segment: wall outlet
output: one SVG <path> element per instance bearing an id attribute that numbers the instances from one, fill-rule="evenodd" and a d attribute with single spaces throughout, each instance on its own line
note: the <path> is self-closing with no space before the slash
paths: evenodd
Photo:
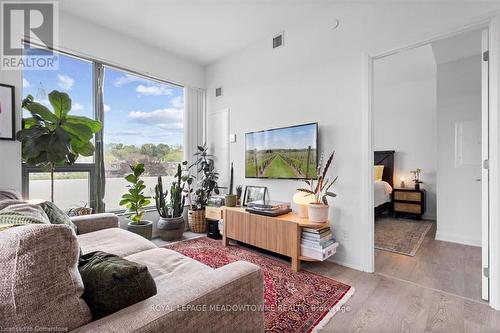
<path id="1" fill-rule="evenodd" d="M 349 241 L 349 234 L 348 230 L 343 229 L 343 230 L 340 231 L 340 236 L 342 241 Z"/>
<path id="2" fill-rule="evenodd" d="M 236 142 L 236 134 L 230 134 L 229 137 L 229 142 L 232 143 Z"/>

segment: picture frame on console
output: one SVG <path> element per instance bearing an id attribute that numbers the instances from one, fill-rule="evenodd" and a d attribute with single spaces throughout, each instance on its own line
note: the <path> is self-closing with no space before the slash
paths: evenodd
<path id="1" fill-rule="evenodd" d="M 264 200 L 266 199 L 267 189 L 267 187 L 263 186 L 246 186 L 243 198 L 243 206 L 245 206 L 250 202 Z"/>

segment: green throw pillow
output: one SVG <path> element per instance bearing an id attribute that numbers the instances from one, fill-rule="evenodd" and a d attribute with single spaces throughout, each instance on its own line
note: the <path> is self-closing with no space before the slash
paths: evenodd
<path id="1" fill-rule="evenodd" d="M 157 291 L 155 282 L 148 270 L 146 266 L 126 260 L 118 256 L 99 251 L 80 256 L 79 269 L 84 285 L 84 292 L 82 296 L 92 312 L 93 320 L 101 318 L 155 295 Z"/>
<path id="2" fill-rule="evenodd" d="M 48 201 L 46 201 L 42 203 L 41 202 L 40 206 L 44 211 L 48 217 L 50 221 L 51 224 L 65 224 L 72 228 L 74 230 L 75 234 L 77 233 L 77 229 L 76 225 L 72 222 L 68 215 L 66 214 L 53 203 Z"/>

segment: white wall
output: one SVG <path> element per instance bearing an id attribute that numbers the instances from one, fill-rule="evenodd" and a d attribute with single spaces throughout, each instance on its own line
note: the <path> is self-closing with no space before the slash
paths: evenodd
<path id="1" fill-rule="evenodd" d="M 426 204 L 427 208 L 423 218 L 436 219 L 436 184 L 437 162 L 437 117 L 436 94 L 436 66 L 431 46 L 427 45 L 418 48 L 379 59 L 374 62 L 374 100 L 373 104 L 374 134 L 374 150 L 395 150 L 394 177 L 394 187 L 400 187 L 401 177 L 405 178 L 406 187 L 413 187 L 413 176 L 410 171 L 420 167 L 423 171 L 421 176 L 422 186 L 427 192 Z"/>
<path id="2" fill-rule="evenodd" d="M 87 22 L 72 15 L 61 11 L 60 18 L 59 43 L 58 47 L 64 50 L 110 63 L 128 69 L 187 86 L 204 88 L 205 76 L 203 67 L 175 57 L 160 49 L 149 46 L 139 41 Z M 10 188 L 21 190 L 21 147 L 19 142 L 0 141 L 0 152 L 2 156 L 0 160 L 0 188 Z M 21 120 L 21 91 L 22 83 L 20 71 L 0 71 L 0 82 L 16 86 L 16 105 L 17 113 L 16 120 L 17 132 L 20 128 Z"/>
<path id="3" fill-rule="evenodd" d="M 480 146 L 476 147 L 477 155 L 476 165 L 470 165 L 460 166 L 455 164 L 456 144 L 456 124 L 474 121 L 479 125 L 481 120 L 481 59 L 479 55 L 438 65 L 437 70 L 438 135 L 438 191 L 437 228 L 436 239 L 461 243 L 470 245 L 481 246 L 481 183 L 475 180 L 481 177 L 481 163 Z"/>
<path id="4" fill-rule="evenodd" d="M 364 75 L 366 54 L 374 55 L 450 32 L 483 18 L 497 8 L 496 3 L 408 3 L 350 3 L 327 6 L 319 15 L 285 28 L 285 47 L 274 51 L 270 49 L 271 37 L 262 40 L 235 54 L 207 67 L 208 113 L 228 107 L 231 113 L 230 131 L 237 134 L 237 142 L 230 145 L 231 159 L 235 164 L 236 184 L 268 185 L 272 199 L 290 201 L 296 187 L 302 186 L 302 182 L 277 180 L 256 180 L 244 179 L 244 132 L 315 121 L 319 122 L 321 149 L 326 152 L 336 149 L 337 157 L 331 172 L 340 177 L 335 190 L 339 195 L 332 203 L 330 214 L 331 223 L 341 244 L 335 260 L 351 267 L 369 269 L 365 256 L 366 230 L 361 207 L 362 189 L 367 186 L 362 182 L 362 155 L 365 148 L 362 144 L 362 111 L 365 98 L 364 89 L 366 82 Z M 224 88 L 224 97 L 214 98 L 214 89 L 221 84 Z M 336 30 L 331 30 L 335 17 L 340 19 L 340 27 Z"/>

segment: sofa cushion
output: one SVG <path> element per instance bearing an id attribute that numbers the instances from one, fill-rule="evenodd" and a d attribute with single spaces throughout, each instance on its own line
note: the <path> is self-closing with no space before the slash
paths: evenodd
<path id="1" fill-rule="evenodd" d="M 155 295 L 157 291 L 155 282 L 145 266 L 105 252 L 98 251 L 89 253 L 81 257 L 79 263 L 79 269 L 84 285 L 85 289 L 83 297 L 92 311 L 93 320 L 99 319 L 117 311 L 139 302 Z"/>
<path id="2" fill-rule="evenodd" d="M 91 313 L 85 302 L 81 297 L 83 290 L 83 284 L 77 267 L 79 251 L 75 233 L 65 225 L 34 224 L 7 229 L 0 233 L 0 321 L 2 327 L 21 327 L 27 330 L 35 330 L 40 327 L 56 327 L 67 332 L 91 321 Z"/>
<path id="3" fill-rule="evenodd" d="M 171 287 L 184 284 L 187 280 L 213 270 L 212 268 L 201 263 L 193 259 L 171 250 L 163 248 L 156 248 L 127 256 L 125 259 L 148 266 L 149 271 L 155 280 L 159 290 L 163 284 L 167 283 Z"/>
<path id="4" fill-rule="evenodd" d="M 71 220 L 67 214 L 66 214 L 59 208 L 53 203 L 49 201 L 45 201 L 45 202 L 40 203 L 40 206 L 44 211 L 47 215 L 51 224 L 64 224 L 68 226 L 72 229 L 73 229 L 76 235 L 77 232 L 77 228 L 73 222 Z"/>
<path id="5" fill-rule="evenodd" d="M 77 236 L 79 244 L 83 254 L 84 254 L 96 251 L 101 251 L 123 257 L 139 252 L 156 248 L 155 244 L 140 236 L 125 230 L 118 228 L 108 228 L 84 234 L 81 234 Z"/>

